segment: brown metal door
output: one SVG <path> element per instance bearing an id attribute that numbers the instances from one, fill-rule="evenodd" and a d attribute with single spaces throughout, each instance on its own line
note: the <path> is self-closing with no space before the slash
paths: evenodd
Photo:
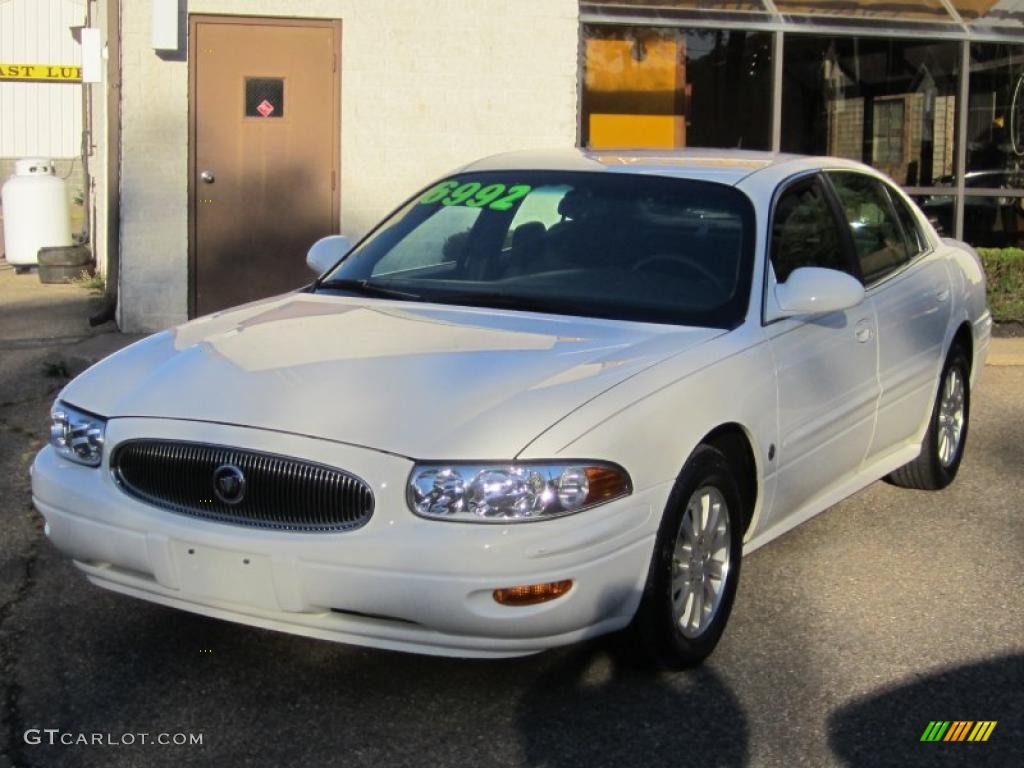
<path id="1" fill-rule="evenodd" d="M 190 25 L 191 96 L 190 265 L 190 313 L 191 317 L 296 288 L 312 279 L 304 262 L 308 247 L 320 237 L 338 231 L 339 71 L 340 26 L 338 22 L 193 16 Z"/>

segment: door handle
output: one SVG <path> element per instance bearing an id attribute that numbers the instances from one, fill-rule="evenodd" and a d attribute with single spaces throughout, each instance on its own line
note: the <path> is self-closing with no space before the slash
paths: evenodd
<path id="1" fill-rule="evenodd" d="M 215 181 L 215 176 L 211 171 L 205 170 L 200 173 L 200 180 L 207 184 L 213 184 Z"/>
<path id="2" fill-rule="evenodd" d="M 874 334 L 870 322 L 866 319 L 858 322 L 855 329 L 855 338 L 860 343 L 865 343 L 871 340 Z"/>
<path id="3" fill-rule="evenodd" d="M 943 287 L 936 290 L 935 295 L 937 302 L 944 302 L 948 299 L 950 295 L 950 291 L 948 287 Z"/>

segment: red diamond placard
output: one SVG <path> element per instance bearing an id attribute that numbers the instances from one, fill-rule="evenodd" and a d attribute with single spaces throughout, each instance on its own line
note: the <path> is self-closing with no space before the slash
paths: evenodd
<path id="1" fill-rule="evenodd" d="M 267 100 L 263 100 L 258 106 L 257 104 L 256 110 L 264 117 L 268 117 L 275 109 L 274 105 Z"/>

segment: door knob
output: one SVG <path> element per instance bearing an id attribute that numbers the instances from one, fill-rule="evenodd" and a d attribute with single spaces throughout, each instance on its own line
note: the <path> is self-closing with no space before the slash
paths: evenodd
<path id="1" fill-rule="evenodd" d="M 214 183 L 215 179 L 214 175 L 211 171 L 205 170 L 200 173 L 200 179 L 205 183 L 210 184 Z"/>

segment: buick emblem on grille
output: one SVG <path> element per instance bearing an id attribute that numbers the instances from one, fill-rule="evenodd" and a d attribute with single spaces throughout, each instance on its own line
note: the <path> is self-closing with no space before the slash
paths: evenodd
<path id="1" fill-rule="evenodd" d="M 373 516 L 374 507 L 373 491 L 365 481 L 341 469 L 294 458 L 221 445 L 144 438 L 121 442 L 111 453 L 110 464 L 121 490 L 139 501 L 176 513 L 230 524 L 285 531 L 334 533 L 359 528 Z"/>
<path id="2" fill-rule="evenodd" d="M 243 472 L 236 466 L 232 464 L 222 464 L 215 469 L 212 476 L 214 494 L 223 502 L 230 505 L 235 505 L 241 502 L 244 497 L 246 481 Z"/>

